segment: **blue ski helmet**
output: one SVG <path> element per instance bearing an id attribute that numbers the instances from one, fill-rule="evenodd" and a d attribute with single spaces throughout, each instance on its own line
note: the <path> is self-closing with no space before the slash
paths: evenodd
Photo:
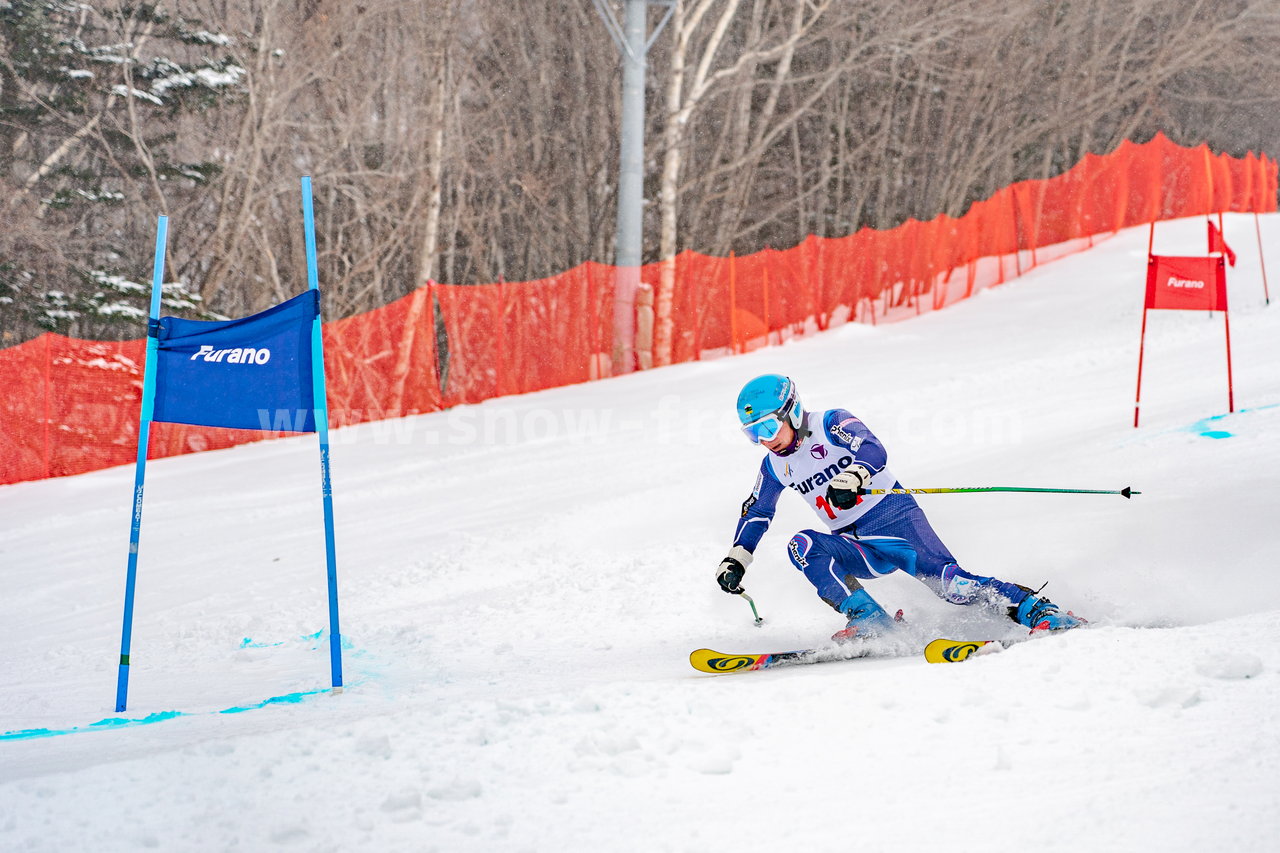
<path id="1" fill-rule="evenodd" d="M 743 431 L 752 442 L 769 441 L 776 437 L 784 422 L 790 423 L 793 428 L 799 429 L 802 422 L 801 405 L 794 384 L 790 378 L 779 374 L 767 374 L 751 379 L 742 389 L 737 400 L 737 412 Z"/>

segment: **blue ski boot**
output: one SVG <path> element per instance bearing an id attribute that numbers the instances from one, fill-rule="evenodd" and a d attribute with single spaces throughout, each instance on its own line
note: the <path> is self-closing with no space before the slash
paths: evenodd
<path id="1" fill-rule="evenodd" d="M 833 635 L 832 640 L 838 643 L 848 643 L 856 638 L 861 639 L 881 636 L 893 630 L 896 619 L 892 617 L 863 589 L 859 588 L 840 603 L 838 610 L 849 619 L 846 627 Z"/>
<path id="2" fill-rule="evenodd" d="M 1069 611 L 1064 613 L 1055 604 L 1028 588 L 1019 586 L 1027 594 L 1020 602 L 1008 608 L 1008 614 L 1011 619 L 1028 628 L 1033 632 L 1040 631 L 1052 631 L 1072 629 L 1086 624 L 1086 620 L 1076 616 Z"/>

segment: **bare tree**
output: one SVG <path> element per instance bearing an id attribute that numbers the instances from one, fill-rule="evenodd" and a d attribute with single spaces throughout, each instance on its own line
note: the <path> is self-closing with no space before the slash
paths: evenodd
<path id="1" fill-rule="evenodd" d="M 155 213 L 172 217 L 167 308 L 204 317 L 254 312 L 305 287 L 297 177 L 313 174 L 326 317 L 345 316 L 385 304 L 431 279 L 467 283 L 547 277 L 587 260 L 611 259 L 617 183 L 618 61 L 591 4 L 509 0 L 359 0 L 158 0 L 8 0 L 0 6 L 0 328 L 9 343 L 49 329 L 85 336 L 135 336 L 145 309 L 145 270 Z M 1177 141 L 1241 153 L 1253 147 L 1275 154 L 1280 131 L 1280 17 L 1272 0 L 1055 0 L 1022 4 L 969 0 L 678 0 L 671 24 L 654 46 L 651 67 L 645 261 L 664 261 L 655 295 L 652 364 L 672 358 L 678 251 L 723 254 L 794 245 L 810 233 L 832 236 L 957 214 L 1010 182 L 1059 174 L 1083 157 L 1164 131 Z"/>

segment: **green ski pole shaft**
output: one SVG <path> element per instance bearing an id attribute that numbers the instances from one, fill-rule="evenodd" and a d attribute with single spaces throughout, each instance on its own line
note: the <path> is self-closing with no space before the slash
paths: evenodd
<path id="1" fill-rule="evenodd" d="M 759 615 L 755 605 L 753 599 L 743 591 L 739 595 L 748 602 L 752 610 L 754 618 L 754 623 L 757 627 L 762 624 L 763 620 Z"/>
<path id="2" fill-rule="evenodd" d="M 1142 493 L 1129 487 L 1118 490 L 1098 490 L 1026 487 L 988 486 L 986 487 L 962 487 L 907 489 L 874 489 L 863 492 L 870 495 L 890 494 L 941 494 L 995 492 L 1033 493 L 1121 495 L 1127 499 Z"/>

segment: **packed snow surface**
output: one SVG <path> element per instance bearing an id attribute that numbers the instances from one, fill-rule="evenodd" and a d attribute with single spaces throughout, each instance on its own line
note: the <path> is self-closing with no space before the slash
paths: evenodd
<path id="1" fill-rule="evenodd" d="M 1147 230 L 1129 230 L 940 312 L 880 326 L 852 325 L 751 353 L 334 432 L 333 465 L 347 691 L 330 695 L 324 553 L 314 436 L 150 462 L 145 500 L 128 712 L 113 713 L 133 466 L 0 489 L 0 850 L 809 851 L 1272 851 L 1280 834 L 1280 547 L 1280 305 L 1265 306 L 1253 216 L 1231 216 L 1226 235 L 1241 257 L 1229 277 L 1236 412 L 1228 414 L 1222 314 L 1154 311 L 1148 321 L 1142 428 L 1132 426 Z M 766 622 L 755 628 L 747 602 L 721 593 L 713 579 L 760 458 L 735 428 L 732 403 L 742 382 L 764 371 L 793 375 L 807 408 L 848 407 L 887 443 L 892 469 L 908 487 L 991 485 L 1142 490 L 1141 496 L 990 494 L 921 497 L 934 526 L 967 569 L 1038 587 L 1093 625 L 956 665 L 929 665 L 917 654 L 710 677 L 688 667 L 689 651 L 765 652 L 815 646 L 843 625 L 785 559 L 788 535 L 817 521 L 789 495 L 744 582 Z M 939 601 L 913 579 L 896 574 L 868 586 L 887 608 L 907 611 L 906 640 L 1017 636 L 1017 628 Z M 1160 224 L 1156 252 L 1202 254 L 1204 219 Z M 1275 291 L 1280 290 L 1280 216 L 1261 219 Z"/>

